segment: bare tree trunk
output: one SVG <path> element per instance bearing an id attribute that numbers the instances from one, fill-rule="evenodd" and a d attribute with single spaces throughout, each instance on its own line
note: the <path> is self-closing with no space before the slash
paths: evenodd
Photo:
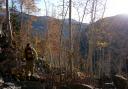
<path id="1" fill-rule="evenodd" d="M 97 4 L 97 0 L 92 0 L 91 14 L 91 18 L 90 16 L 91 20 L 91 24 L 90 22 L 91 25 L 89 29 L 89 49 L 87 61 L 88 64 L 87 65 L 88 72 L 91 74 L 93 74 L 93 59 L 94 45 L 95 44 L 94 40 L 95 42 L 94 37 L 94 22 L 96 18 L 96 14 Z"/>
<path id="2" fill-rule="evenodd" d="M 82 24 L 83 20 L 84 20 L 85 14 L 86 13 L 88 4 L 90 0 L 87 0 L 85 4 L 84 11 L 82 12 L 84 12 L 82 16 L 82 19 L 79 12 L 77 8 L 77 12 L 79 16 L 78 15 L 79 19 L 79 25 L 78 30 L 79 28 L 78 37 L 78 43 L 80 43 L 81 37 Z M 79 49 L 78 47 L 79 52 L 76 53 L 79 55 L 81 54 L 78 54 L 80 51 L 80 46 L 79 44 Z M 77 58 L 80 60 L 81 60 L 81 57 Z M 79 64 L 78 66 L 80 66 Z"/>
<path id="3" fill-rule="evenodd" d="M 8 2 L 9 4 L 8 0 L 6 0 L 6 19 L 7 31 L 7 32 L 8 39 L 10 46 L 13 38 L 12 35 L 12 33 L 11 27 L 10 20 L 9 7 Z"/>
<path id="4" fill-rule="evenodd" d="M 70 46 L 69 57 L 69 64 L 71 73 L 71 77 L 72 79 L 72 75 L 73 69 L 72 71 L 73 67 L 72 69 L 73 65 L 72 60 L 72 27 L 71 18 L 72 4 L 72 0 L 69 0 L 69 32 L 70 36 L 69 41 Z"/>
<path id="5" fill-rule="evenodd" d="M 44 0 L 45 7 L 46 11 L 46 16 L 48 16 L 48 10 L 46 0 Z"/>
<path id="6" fill-rule="evenodd" d="M 55 64 L 53 63 L 51 50 L 49 40 L 49 33 L 48 24 L 49 20 L 47 16 L 48 16 L 48 9 L 46 0 L 44 0 L 45 7 L 46 11 L 45 14 L 47 18 L 46 19 L 46 31 L 47 29 L 46 35 L 46 39 L 47 43 L 45 51 L 49 50 L 48 51 L 47 57 L 48 55 L 49 57 L 47 58 L 51 58 L 49 59 L 51 66 L 50 64 L 51 68 L 54 64 L 55 67 Z M 52 63 L 52 64 L 51 65 L 51 63 Z"/>
<path id="7" fill-rule="evenodd" d="M 61 63 L 62 59 L 62 47 L 63 49 L 62 44 L 63 31 L 64 19 L 64 1 L 66 0 L 63 0 L 63 5 L 62 16 L 62 20 L 63 20 L 61 24 L 60 33 L 60 48 L 59 57 L 59 61 L 60 73 L 60 83 L 62 81 L 61 70 L 62 66 L 61 68 L 62 64 L 61 66 L 62 61 Z"/>

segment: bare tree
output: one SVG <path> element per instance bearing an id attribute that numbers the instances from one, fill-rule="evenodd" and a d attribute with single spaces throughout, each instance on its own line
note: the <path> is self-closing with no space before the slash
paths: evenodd
<path id="1" fill-rule="evenodd" d="M 9 6 L 9 2 L 10 1 L 6 0 L 6 18 L 7 30 L 7 34 L 9 41 L 10 45 L 11 43 L 11 42 L 13 39 L 11 26 L 10 21 L 10 17 Z"/>

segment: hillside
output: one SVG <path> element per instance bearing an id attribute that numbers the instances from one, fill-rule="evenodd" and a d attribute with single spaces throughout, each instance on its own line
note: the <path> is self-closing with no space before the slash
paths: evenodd
<path id="1" fill-rule="evenodd" d="M 102 43 L 106 42 L 107 44 L 107 46 L 103 48 L 104 52 L 102 53 L 108 54 L 104 57 L 107 59 L 111 52 L 112 65 L 116 66 L 120 65 L 122 69 L 118 69 L 118 67 L 114 67 L 113 71 L 114 70 L 116 72 L 120 70 L 122 70 L 126 71 L 125 67 L 123 66 L 128 66 L 128 65 L 126 65 L 128 53 L 128 35 L 127 37 L 128 31 L 128 16 L 120 15 L 116 15 L 118 16 L 109 17 L 101 19 L 94 23 L 94 28 L 95 26 L 94 33 L 94 39 L 96 43 L 95 46 L 96 47 L 94 51 L 94 60 L 98 61 L 97 60 L 99 59 L 99 55 L 96 59 L 95 57 L 98 53 L 99 48 L 98 44 L 101 42 Z M 23 30 L 22 28 L 23 33 L 22 34 L 23 38 L 27 37 L 29 33 L 29 36 L 36 40 L 35 36 L 36 37 L 41 40 L 45 40 L 45 45 L 45 47 L 43 43 L 43 51 L 41 52 L 44 56 L 44 51 L 49 50 L 46 48 L 50 48 L 50 52 L 52 53 L 53 60 L 55 59 L 56 61 L 59 57 L 60 47 L 60 29 L 62 29 L 62 25 L 61 24 L 63 20 L 62 19 L 58 19 L 47 16 L 38 16 L 40 17 L 24 14 L 23 15 Z M 88 41 L 89 37 L 88 33 L 89 29 L 88 28 L 90 25 L 83 23 L 82 24 L 81 30 L 79 30 L 80 28 L 80 23 L 74 20 L 72 20 L 72 25 L 73 43 L 74 53 L 76 56 L 80 55 L 76 52 L 80 52 L 81 57 L 84 59 L 88 58 L 87 57 L 88 51 Z M 68 27 L 69 27 L 68 23 L 68 19 L 65 19 L 63 27 L 63 32 L 62 36 L 63 42 L 63 47 L 65 47 L 67 51 L 65 53 L 69 50 L 69 42 L 68 38 L 69 36 L 69 32 Z M 38 48 L 38 49 L 42 48 L 42 44 L 40 42 L 42 41 L 38 41 L 38 45 L 34 46 Z M 18 19 L 20 23 L 21 18 L 21 14 L 20 16 L 19 13 L 15 13 L 18 18 Z M 47 36 L 49 40 L 49 45 L 46 45 L 47 44 L 46 42 Z M 23 43 L 27 42 L 28 39 L 22 39 Z M 0 15 L 1 17 L 5 15 L 2 12 Z M 73 57 L 76 59 L 77 61 L 77 57 Z"/>
<path id="2" fill-rule="evenodd" d="M 13 26 L 13 31 L 18 31 L 19 29 L 21 37 L 23 38 L 20 38 L 16 36 L 17 40 L 19 40 L 17 43 L 18 45 L 20 40 L 20 43 L 22 43 L 23 48 L 28 41 L 34 43 L 38 44 L 39 45 L 33 45 L 42 52 L 40 53 L 44 55 L 44 51 L 48 49 L 46 48 L 50 48 L 51 52 L 53 53 L 52 55 L 56 57 L 52 59 L 58 59 L 59 55 L 60 45 L 60 30 L 62 29 L 62 25 L 63 21 L 62 19 L 58 19 L 47 16 L 36 16 L 24 14 L 24 12 L 21 16 L 21 13 L 17 12 L 13 12 L 12 14 L 11 12 L 11 22 Z M 81 32 L 82 32 L 87 28 L 87 24 L 86 23 L 82 23 L 81 26 L 81 28 L 79 24 L 81 24 L 80 23 L 72 19 L 72 34 L 74 49 L 78 51 L 79 40 Z M 69 41 L 68 43 L 69 35 L 69 30 L 68 19 L 65 19 L 64 21 L 62 33 L 63 46 L 66 47 L 66 50 L 69 51 Z M 1 13 L 0 16 L 3 17 L 6 15 L 3 13 Z M 49 41 L 50 42 L 46 43 L 47 38 L 48 36 Z M 40 41 L 36 41 L 37 37 Z M 22 27 L 20 30 L 20 26 L 22 25 Z M 43 44 L 41 42 L 42 40 L 43 42 Z M 74 43 L 78 43 L 77 45 Z M 47 44 L 49 44 L 51 45 L 46 45 Z M 42 48 L 42 49 L 41 51 L 40 48 Z M 78 29 L 82 28 L 81 29 L 81 30 Z M 42 45 L 43 45 L 43 49 L 42 47 Z M 21 22 L 22 19 L 22 24 Z M 25 38 L 27 39 L 24 39 Z M 47 47 L 48 46 L 50 47 Z M 45 45 L 45 47 L 44 46 Z"/>
<path id="3" fill-rule="evenodd" d="M 115 16 L 106 18 L 105 18 L 102 20 L 97 21 L 96 23 L 96 27 L 98 30 L 99 28 L 101 32 L 97 32 L 104 37 L 105 40 L 105 37 L 107 41 L 111 43 L 110 44 L 112 47 L 111 48 L 115 49 L 116 53 L 117 51 L 119 56 L 119 53 L 121 57 L 121 52 L 122 54 L 123 52 L 122 56 L 123 55 L 127 56 L 128 54 L 127 55 L 128 51 L 127 53 L 128 45 L 128 35 L 127 37 L 128 31 L 128 16 L 120 15 Z"/>
<path id="4" fill-rule="evenodd" d="M 96 48 L 94 54 L 95 55 L 94 60 L 95 60 L 99 61 L 97 60 L 101 59 L 103 60 L 105 64 L 102 64 L 105 66 L 102 66 L 103 70 L 105 70 L 104 73 L 106 70 L 107 69 L 111 69 L 107 71 L 111 71 L 113 73 L 121 73 L 121 71 L 126 71 L 124 72 L 128 71 L 128 58 L 127 60 L 128 52 L 128 35 L 127 37 L 128 31 L 128 16 L 120 15 L 116 15 L 118 16 L 108 17 L 101 20 L 98 20 L 95 24 L 94 22 L 95 27 L 94 31 L 95 35 L 93 36 L 96 38 L 94 38 L 96 42 Z M 111 66 L 107 66 L 105 65 L 109 65 L 105 63 L 110 62 L 111 62 Z M 99 51 L 101 47 L 101 50 L 102 54 L 100 53 L 99 55 L 98 49 Z M 95 58 L 96 56 L 96 54 L 101 56 L 97 56 L 97 58 Z M 111 59 L 110 60 L 110 61 L 107 60 Z"/>

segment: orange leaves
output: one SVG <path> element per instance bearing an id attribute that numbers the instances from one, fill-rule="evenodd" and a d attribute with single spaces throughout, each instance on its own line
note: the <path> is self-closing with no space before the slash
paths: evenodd
<path id="1" fill-rule="evenodd" d="M 36 5 L 35 2 L 37 0 L 20 0 L 18 1 L 25 10 L 25 12 L 31 13 L 32 12 L 36 12 L 38 10 Z"/>
<path id="2" fill-rule="evenodd" d="M 60 47 L 59 49 L 60 46 L 60 42 L 59 39 L 61 38 L 59 36 L 60 32 L 59 34 L 60 29 L 60 25 L 61 26 L 59 22 L 59 20 L 53 19 L 49 19 L 48 22 L 48 28 L 49 32 L 48 30 L 49 34 L 48 32 L 49 38 L 49 43 L 51 50 L 54 54 L 55 55 L 57 55 L 59 51 Z"/>

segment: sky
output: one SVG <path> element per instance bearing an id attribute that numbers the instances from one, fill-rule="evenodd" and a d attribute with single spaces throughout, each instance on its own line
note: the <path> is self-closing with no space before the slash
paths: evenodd
<path id="1" fill-rule="evenodd" d="M 128 16 L 128 0 L 108 0 L 107 3 L 107 5 L 104 17 L 115 16 L 113 15 L 123 14 L 127 14 Z M 54 11 L 56 9 L 60 9 L 58 7 L 56 8 L 52 8 L 53 5 L 56 6 L 58 2 L 63 1 L 61 0 L 49 0 L 49 4 L 50 2 L 50 7 L 49 5 L 48 10 L 53 10 Z M 45 4 L 44 6 L 44 0 L 40 0 L 40 3 L 38 4 L 39 8 L 41 8 L 40 14 L 37 15 L 46 15 L 45 6 L 44 8 Z M 75 10 L 73 8 L 72 13 L 72 19 L 74 19 L 78 21 L 78 16 Z M 49 12 L 47 13 L 51 16 L 52 15 L 51 12 Z M 89 22 L 87 21 L 89 19 L 87 19 L 85 20 L 83 21 L 85 22 Z M 48 1 L 48 0 L 45 0 L 47 1 Z M 57 17 L 56 15 L 55 17 Z M 88 16 L 87 18 L 89 18 Z"/>
<path id="2" fill-rule="evenodd" d="M 128 0 L 108 0 L 107 4 L 107 8 L 106 11 L 105 16 L 112 16 L 120 14 L 127 14 L 128 16 Z"/>

